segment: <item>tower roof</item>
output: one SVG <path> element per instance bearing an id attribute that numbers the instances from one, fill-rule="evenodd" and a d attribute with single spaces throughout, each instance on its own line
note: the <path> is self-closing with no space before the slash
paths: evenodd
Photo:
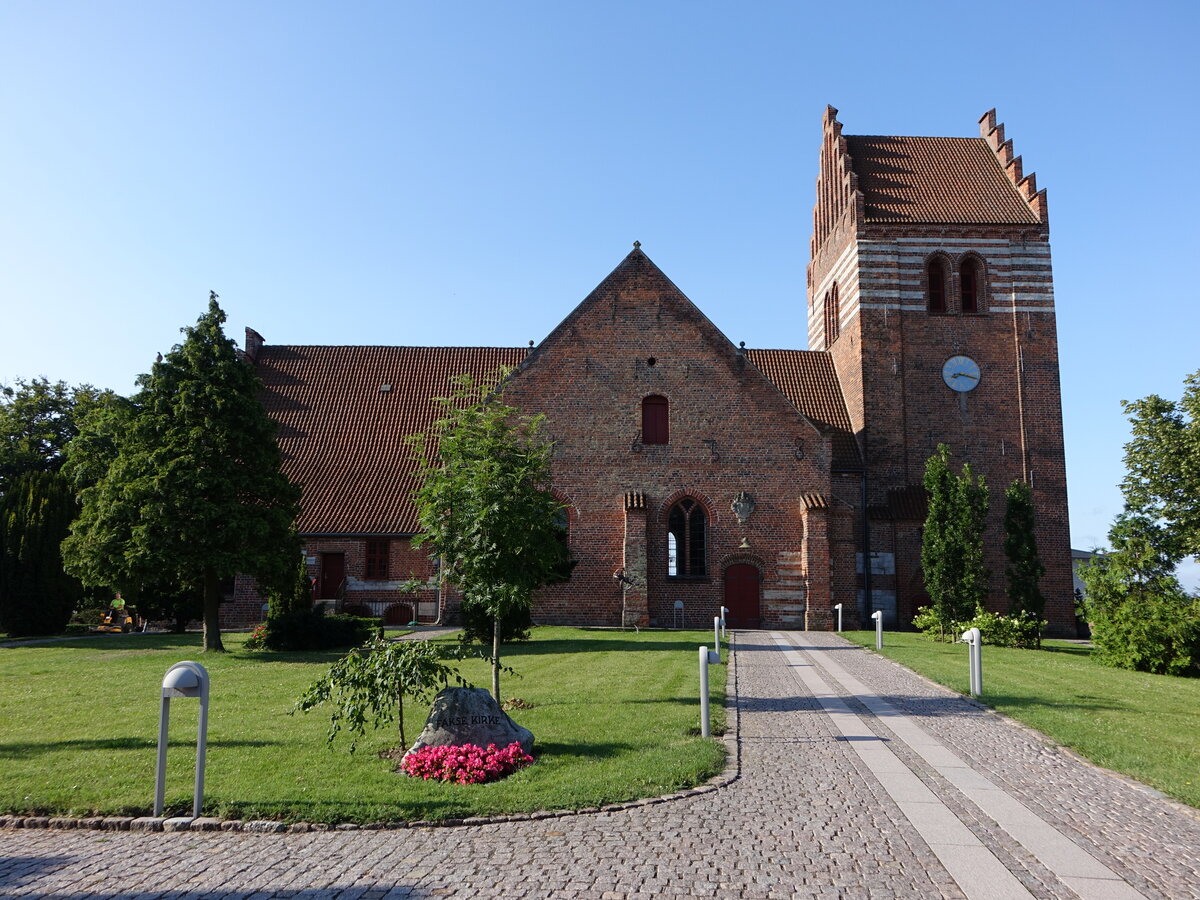
<path id="1" fill-rule="evenodd" d="M 996 154 L 983 138 L 845 135 L 848 153 L 864 199 L 864 211 L 867 222 L 898 223 L 1027 224 L 1039 220 L 1001 167 Z"/>

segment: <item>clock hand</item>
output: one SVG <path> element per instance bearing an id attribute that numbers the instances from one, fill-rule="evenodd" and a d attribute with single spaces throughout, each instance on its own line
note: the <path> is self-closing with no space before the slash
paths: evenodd
<path id="1" fill-rule="evenodd" d="M 957 372 L 952 375 L 953 378 L 961 377 L 965 377 L 969 378 L 973 380 L 978 380 L 976 376 L 963 372 Z"/>

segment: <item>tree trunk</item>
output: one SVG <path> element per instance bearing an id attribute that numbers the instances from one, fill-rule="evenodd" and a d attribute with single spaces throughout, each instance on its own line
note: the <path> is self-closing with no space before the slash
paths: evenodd
<path id="1" fill-rule="evenodd" d="M 402 749 L 407 750 L 408 746 L 405 733 L 403 691 L 398 691 L 397 694 L 400 743 Z"/>
<path id="2" fill-rule="evenodd" d="M 501 618 L 499 614 L 494 617 L 493 630 L 492 669 L 492 693 L 498 705 L 502 703 L 500 692 L 500 655 L 501 633 Z"/>
<path id="3" fill-rule="evenodd" d="M 203 630 L 203 652 L 225 652 L 221 639 L 219 624 L 219 606 L 221 598 L 220 580 L 211 568 L 206 568 L 204 572 L 204 607 Z"/>

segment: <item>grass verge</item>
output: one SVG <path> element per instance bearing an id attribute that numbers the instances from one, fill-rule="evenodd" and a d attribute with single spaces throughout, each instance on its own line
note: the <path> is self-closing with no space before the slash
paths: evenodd
<path id="1" fill-rule="evenodd" d="M 425 782 L 393 772 L 394 763 L 377 755 L 399 743 L 395 730 L 377 731 L 349 755 L 344 739 L 326 747 L 327 714 L 287 715 L 294 701 L 340 654 L 245 652 L 245 634 L 224 635 L 229 654 L 201 655 L 198 635 L 118 635 L 0 650 L 0 812 L 47 815 L 146 815 L 152 804 L 161 679 L 171 664 L 186 658 L 202 662 L 212 682 L 204 813 L 229 818 L 338 823 L 441 819 L 596 805 L 662 794 L 703 782 L 724 768 L 722 742 L 698 738 L 696 647 L 712 637 L 705 632 L 630 632 L 541 627 L 531 642 L 507 646 L 505 661 L 523 677 L 502 677 L 502 693 L 532 705 L 510 714 L 536 734 L 535 764 L 496 784 L 462 786 Z M 167 799 L 168 814 L 190 814 L 198 702 L 178 699 L 171 704 Z M 724 665 L 710 672 L 716 729 L 723 727 Z M 461 663 L 462 674 L 479 687 L 490 685 L 487 665 L 478 659 Z M 416 737 L 428 711 L 406 703 L 410 742 Z"/>
<path id="2" fill-rule="evenodd" d="M 1177 678 L 1104 667 L 1092 660 L 1090 648 L 1063 641 L 1048 640 L 1040 651 L 983 647 L 983 703 L 1035 729 L 1099 765 L 1130 776 L 1192 806 L 1200 808 L 1200 742 L 1197 738 L 1200 721 L 1200 679 Z M 885 633 L 883 655 L 947 687 L 966 694 L 969 688 L 966 645 L 938 643 L 916 633 Z M 842 636 L 874 651 L 875 631 L 844 632 Z"/>

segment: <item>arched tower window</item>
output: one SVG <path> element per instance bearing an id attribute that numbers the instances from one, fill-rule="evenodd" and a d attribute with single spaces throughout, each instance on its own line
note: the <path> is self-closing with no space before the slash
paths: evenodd
<path id="1" fill-rule="evenodd" d="M 684 497 L 671 507 L 668 517 L 668 576 L 681 578 L 706 576 L 706 566 L 707 521 L 703 507 L 694 498 Z"/>
<path id="2" fill-rule="evenodd" d="M 835 282 L 830 291 L 825 296 L 825 343 L 827 347 L 837 339 L 840 333 L 840 308 L 838 286 Z"/>
<path id="3" fill-rule="evenodd" d="M 972 256 L 967 256 L 962 262 L 960 268 L 960 282 L 961 312 L 966 313 L 977 313 L 980 309 L 982 277 L 982 267 L 980 261 Z"/>
<path id="4" fill-rule="evenodd" d="M 927 282 L 927 296 L 928 312 L 936 314 L 943 314 L 947 312 L 947 277 L 945 262 L 939 257 L 934 257 L 928 261 L 926 268 Z"/>
<path id="5" fill-rule="evenodd" d="M 659 395 L 651 395 L 644 398 L 642 402 L 642 444 L 669 444 L 669 405 L 666 397 Z"/>

